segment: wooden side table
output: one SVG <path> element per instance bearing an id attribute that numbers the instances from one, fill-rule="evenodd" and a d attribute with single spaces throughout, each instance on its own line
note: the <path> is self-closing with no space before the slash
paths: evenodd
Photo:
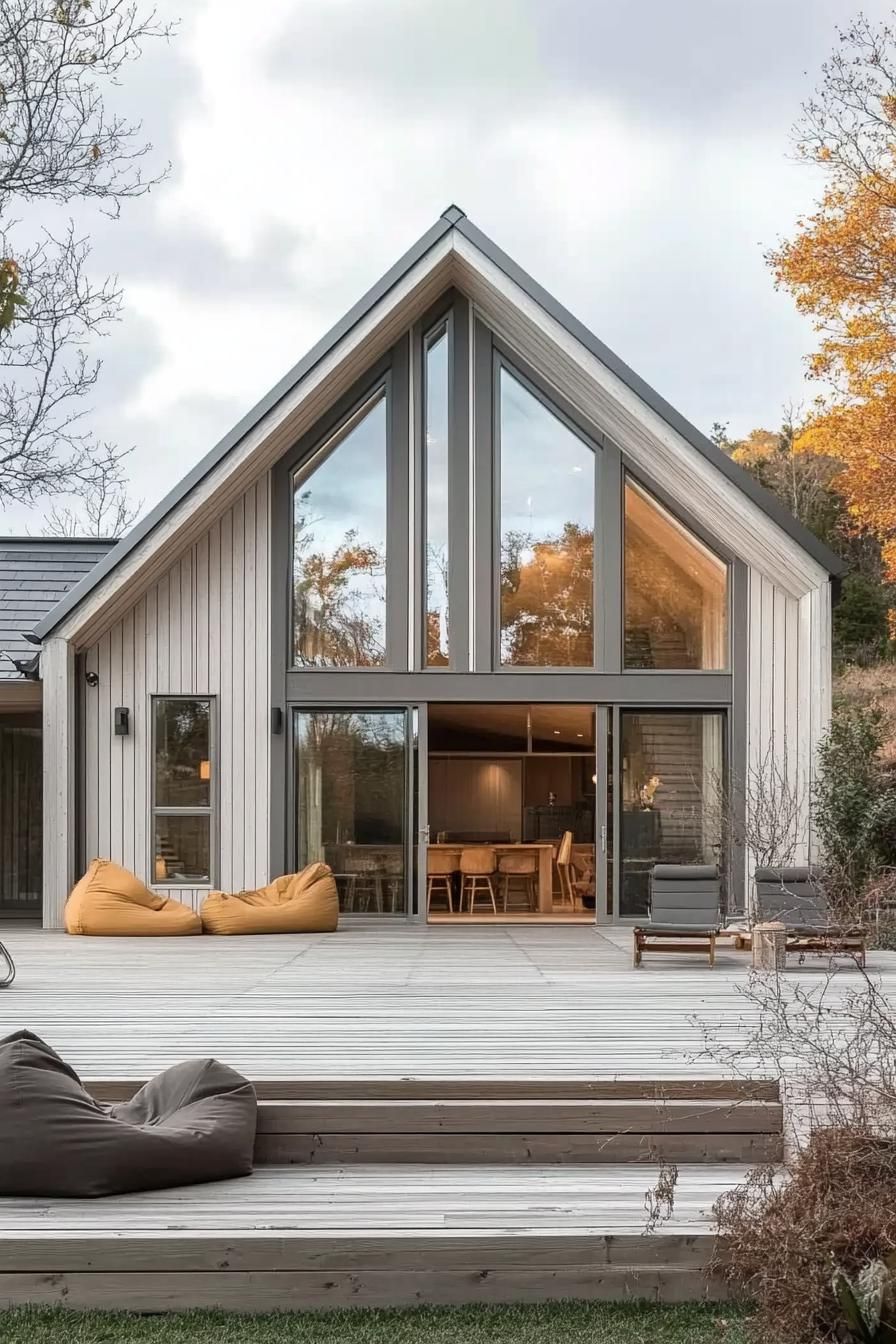
<path id="1" fill-rule="evenodd" d="M 754 969 L 773 972 L 782 971 L 786 966 L 786 929 L 784 924 L 779 922 L 769 922 L 755 925 L 753 929 L 753 958 L 752 962 Z"/>

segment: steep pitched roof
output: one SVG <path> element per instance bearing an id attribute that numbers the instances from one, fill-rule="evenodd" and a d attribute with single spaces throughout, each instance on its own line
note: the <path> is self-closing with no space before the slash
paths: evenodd
<path id="1" fill-rule="evenodd" d="M 0 538 L 0 680 L 19 680 L 25 674 L 17 668 L 12 659 L 26 664 L 36 656 L 37 649 L 25 636 L 103 559 L 116 543 L 106 539 L 35 538 Z"/>
<path id="2" fill-rule="evenodd" d="M 843 574 L 845 567 L 839 557 L 790 514 L 781 502 L 699 431 L 467 218 L 462 210 L 452 204 L 441 217 L 182 480 L 179 484 L 124 537 L 113 552 L 109 553 L 36 624 L 34 634 L 44 639 L 191 493 L 317 366 L 321 364 L 396 286 L 448 236 L 456 232 L 513 281 L 536 304 L 545 311 L 681 437 L 711 463 L 831 575 Z"/>

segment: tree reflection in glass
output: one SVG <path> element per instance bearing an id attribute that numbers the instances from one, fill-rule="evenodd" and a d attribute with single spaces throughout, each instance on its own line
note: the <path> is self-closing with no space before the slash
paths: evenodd
<path id="1" fill-rule="evenodd" d="M 295 666 L 375 666 L 384 663 L 386 614 L 387 408 L 384 388 L 342 438 L 307 468 L 296 473 L 294 483 L 293 580 L 293 662 Z"/>
<path id="2" fill-rule="evenodd" d="M 425 405 L 426 465 L 426 666 L 447 666 L 449 662 L 448 547 L 448 336 L 443 327 L 440 334 L 428 344 L 426 352 Z"/>
<path id="3" fill-rule="evenodd" d="M 503 367 L 500 376 L 500 487 L 501 509 L 500 554 L 500 656 L 502 665 L 566 667 L 592 666 L 594 662 L 594 563 L 595 455 L 588 445 Z"/>
<path id="4" fill-rule="evenodd" d="M 298 868 L 314 862 L 327 862 L 335 873 L 342 909 L 356 912 L 397 913 L 406 909 L 405 846 L 407 819 L 407 715 L 405 710 L 360 710 L 296 709 L 294 723 Z"/>

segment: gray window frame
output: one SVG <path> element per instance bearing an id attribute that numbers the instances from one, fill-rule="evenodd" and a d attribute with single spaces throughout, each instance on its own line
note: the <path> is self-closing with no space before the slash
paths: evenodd
<path id="1" fill-rule="evenodd" d="M 662 487 L 483 320 L 464 296 L 449 288 L 272 468 L 271 619 L 271 704 L 275 714 L 271 740 L 271 876 L 284 872 L 290 853 L 290 712 L 293 706 L 407 707 L 442 702 L 591 703 L 605 708 L 615 733 L 621 708 L 726 710 L 726 753 L 733 808 L 743 808 L 737 772 L 746 755 L 748 668 L 745 623 L 732 617 L 746 608 L 748 568 Z M 496 539 L 499 527 L 495 467 L 500 445 L 494 433 L 496 369 L 500 362 L 595 451 L 595 666 L 588 668 L 501 667 L 498 658 Z M 361 668 L 291 668 L 286 664 L 291 632 L 292 473 L 331 437 L 348 415 L 386 378 L 390 379 L 388 532 L 390 601 L 386 666 Z M 624 481 L 627 473 L 729 566 L 727 625 L 730 663 L 725 670 L 624 669 Z M 425 565 L 424 358 L 427 339 L 446 322 L 449 330 L 449 599 L 451 631 L 448 668 L 425 666 Z M 730 869 L 733 901 L 742 903 L 743 865 L 732 851 Z M 613 881 L 619 881 L 618 846 Z"/>
<path id="2" fill-rule="evenodd" d="M 272 660 L 283 665 L 288 674 L 341 676 L 346 672 L 373 674 L 387 670 L 401 671 L 408 667 L 407 625 L 409 578 L 409 547 L 400 544 L 400 536 L 406 536 L 410 502 L 409 490 L 408 342 L 406 337 L 378 362 L 277 462 L 272 472 L 272 585 L 273 617 Z M 387 504 L 386 511 L 386 605 L 385 654 L 382 666 L 361 668 L 321 667 L 297 667 L 292 663 L 293 551 L 292 538 L 294 477 L 339 448 L 343 434 L 382 388 L 386 401 L 387 442 L 386 461 Z M 275 694 L 272 703 L 278 704 L 281 697 Z"/>
<path id="3" fill-rule="evenodd" d="M 150 726 L 150 799 L 148 841 L 148 860 L 149 886 L 185 890 L 211 890 L 216 887 L 220 866 L 219 801 L 220 782 L 217 696 L 213 693 L 153 693 L 149 698 Z M 156 763 L 157 729 L 156 724 L 156 706 L 159 702 L 209 702 L 209 755 L 211 775 L 208 806 L 193 805 L 188 807 L 156 805 L 157 780 Z M 209 818 L 209 879 L 205 882 L 157 880 L 155 876 L 155 824 L 157 816 L 201 816 Z"/>
<path id="4" fill-rule="evenodd" d="M 413 441 L 411 458 L 413 515 L 410 521 L 411 573 L 411 609 L 409 615 L 410 660 L 407 667 L 430 674 L 444 672 L 444 668 L 426 665 L 426 540 L 427 536 L 426 443 L 426 353 L 436 334 L 444 328 L 448 339 L 448 439 L 449 555 L 448 600 L 450 626 L 448 670 L 455 672 L 469 671 L 471 590 L 469 501 L 471 497 L 470 417 L 470 304 L 456 290 L 450 290 L 417 321 L 411 332 L 414 402 Z"/>
<path id="5" fill-rule="evenodd" d="M 601 524 L 602 444 L 561 406 L 556 404 L 540 383 L 527 373 L 499 342 L 493 342 L 491 454 L 493 509 L 491 552 L 492 581 L 491 598 L 493 612 L 491 653 L 493 670 L 502 674 L 518 675 L 522 671 L 544 674 L 565 671 L 597 671 L 601 666 L 601 650 L 604 634 L 600 610 L 602 566 L 601 545 Z M 593 507 L 592 608 L 592 664 L 576 668 L 552 665 L 533 666 L 504 664 L 501 660 L 500 592 L 501 538 L 501 420 L 500 387 L 502 370 L 506 372 L 594 454 L 592 503 Z"/>
<path id="6" fill-rule="evenodd" d="M 703 530 L 684 517 L 680 509 L 671 505 L 661 493 L 646 483 L 639 474 L 623 464 L 621 486 L 621 554 L 622 576 L 620 617 L 621 627 L 619 635 L 622 670 L 626 675 L 647 676 L 668 675 L 678 677 L 682 672 L 696 674 L 731 673 L 733 654 L 732 621 L 732 594 L 734 563 L 730 555 L 725 555 L 713 538 L 712 542 Z M 721 668 L 698 669 L 676 668 L 661 669 L 649 668 L 626 668 L 625 660 L 625 486 L 628 479 L 632 483 L 690 533 L 724 566 L 726 571 L 725 592 L 725 617 L 724 664 Z"/>

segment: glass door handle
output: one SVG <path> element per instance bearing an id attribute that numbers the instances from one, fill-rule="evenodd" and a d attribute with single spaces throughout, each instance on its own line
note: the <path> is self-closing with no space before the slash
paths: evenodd
<path id="1" fill-rule="evenodd" d="M 607 829 L 606 825 L 602 825 L 600 829 L 600 847 L 602 853 L 606 853 L 607 847 Z"/>
<path id="2" fill-rule="evenodd" d="M 419 839 L 421 844 L 429 844 L 431 841 L 430 826 L 427 825 L 419 830 Z"/>

